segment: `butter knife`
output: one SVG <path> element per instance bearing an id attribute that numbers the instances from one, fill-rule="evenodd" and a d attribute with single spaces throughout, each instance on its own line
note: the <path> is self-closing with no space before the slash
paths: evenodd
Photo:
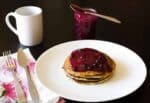
<path id="1" fill-rule="evenodd" d="M 30 60 L 26 54 L 24 52 L 22 48 L 21 48 L 18 50 L 17 57 L 20 67 L 21 65 L 25 70 L 28 82 L 28 85 L 31 97 L 33 102 L 31 103 L 40 103 L 39 95 L 36 87 L 31 75 L 27 66 L 28 65 Z"/>

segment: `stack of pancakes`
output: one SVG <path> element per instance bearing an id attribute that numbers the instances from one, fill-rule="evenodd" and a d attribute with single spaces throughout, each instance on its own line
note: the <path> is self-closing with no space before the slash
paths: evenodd
<path id="1" fill-rule="evenodd" d="M 92 64 L 90 64 L 89 67 L 87 65 L 87 68 L 81 69 L 79 69 L 76 67 L 74 65 L 71 61 L 72 57 L 73 58 L 72 54 L 65 59 L 64 65 L 64 69 L 67 75 L 67 76 L 71 78 L 77 82 L 82 83 L 101 83 L 107 80 L 112 77 L 113 73 L 115 69 L 115 62 L 107 55 L 98 51 L 94 50 L 95 53 L 96 52 L 100 53 L 103 57 L 104 60 L 105 58 L 105 62 L 103 62 L 103 64 L 101 64 L 102 62 L 100 60 L 101 60 L 100 58 L 99 61 L 100 61 L 100 62 L 95 65 L 103 65 L 105 66 L 102 66 L 97 69 L 96 70 L 94 66 L 90 66 Z M 82 54 L 88 50 L 92 50 L 94 49 L 88 48 L 82 48 L 84 49 L 79 49 L 72 52 L 74 53 L 75 52 L 80 52 L 82 50 Z M 87 58 L 85 59 L 90 59 L 94 57 L 90 56 L 88 55 L 90 54 L 84 55 L 84 58 L 81 59 Z M 76 54 L 75 60 L 79 58 L 80 57 L 80 53 L 77 56 Z M 88 68 L 90 67 L 92 68 Z"/>

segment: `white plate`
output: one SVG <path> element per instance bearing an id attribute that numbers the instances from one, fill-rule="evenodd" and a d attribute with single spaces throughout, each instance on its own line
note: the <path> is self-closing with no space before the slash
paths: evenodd
<path id="1" fill-rule="evenodd" d="M 120 98 L 125 96 L 133 92 L 139 88 L 143 83 L 146 77 L 147 71 L 146 72 L 146 67 L 144 63 L 140 57 L 134 52 L 127 48 L 118 44 L 113 43 L 105 41 L 91 40 L 78 40 L 80 41 L 75 41 L 63 43 L 55 46 L 49 49 L 40 56 L 37 61 L 36 68 L 36 72 L 39 79 L 45 86 L 54 92 L 63 97 L 72 100 L 76 101 L 89 102 L 97 102 L 108 101 Z M 116 63 L 116 69 L 115 73 L 112 78 L 104 83 L 96 85 L 91 85 L 79 84 L 75 82 L 66 76 L 64 71 L 62 67 L 67 56 L 69 56 L 72 51 L 79 48 L 86 48 L 84 47 L 94 48 L 103 52 L 107 54 L 112 58 L 113 58 Z"/>

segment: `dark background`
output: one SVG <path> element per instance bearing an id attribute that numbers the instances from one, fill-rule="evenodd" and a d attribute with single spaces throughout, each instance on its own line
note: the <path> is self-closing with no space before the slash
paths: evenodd
<path id="1" fill-rule="evenodd" d="M 147 67 L 148 75 L 146 80 L 142 86 L 135 92 L 125 97 L 118 100 L 107 102 L 108 103 L 149 103 L 150 87 L 150 78 L 149 74 L 150 70 L 149 71 L 150 63 L 150 50 L 149 46 L 150 42 L 149 38 L 150 30 L 150 5 L 149 7 L 150 2 L 145 0 L 1 0 L 0 3 L 0 52 L 10 49 L 15 53 L 19 47 L 27 48 L 24 46 L 20 45 L 16 35 L 10 31 L 5 22 L 5 17 L 8 12 L 13 11 L 17 8 L 21 6 L 30 5 L 40 6 L 43 10 L 44 16 L 44 38 L 43 42 L 39 45 L 33 47 L 29 47 L 34 57 L 38 59 L 39 55 L 47 49 L 57 44 L 67 41 L 75 40 L 73 33 L 73 18 L 71 9 L 69 8 L 69 4 L 72 2 L 84 7 L 95 8 L 99 13 L 109 15 L 117 18 L 122 21 L 122 24 L 117 24 L 101 19 L 98 20 L 96 28 L 96 40 L 103 40 L 115 42 L 125 46 L 131 49 L 137 53 L 145 62 Z M 10 18 L 12 22 L 15 26 L 15 22 L 14 18 Z M 68 100 L 67 103 L 74 103 Z"/>

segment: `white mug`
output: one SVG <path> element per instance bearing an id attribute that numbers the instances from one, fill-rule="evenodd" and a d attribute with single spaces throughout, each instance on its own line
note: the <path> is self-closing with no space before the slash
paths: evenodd
<path id="1" fill-rule="evenodd" d="M 15 12 L 11 12 L 7 14 L 5 20 L 7 25 L 10 29 L 11 30 L 17 35 L 21 44 L 27 46 L 33 46 L 41 43 L 43 38 L 43 18 L 42 9 L 38 7 L 34 6 L 23 6 L 25 7 L 21 7 L 15 10 Z M 16 22 L 16 28 L 14 28 L 10 22 L 9 17 L 12 16 L 15 18 Z"/>

